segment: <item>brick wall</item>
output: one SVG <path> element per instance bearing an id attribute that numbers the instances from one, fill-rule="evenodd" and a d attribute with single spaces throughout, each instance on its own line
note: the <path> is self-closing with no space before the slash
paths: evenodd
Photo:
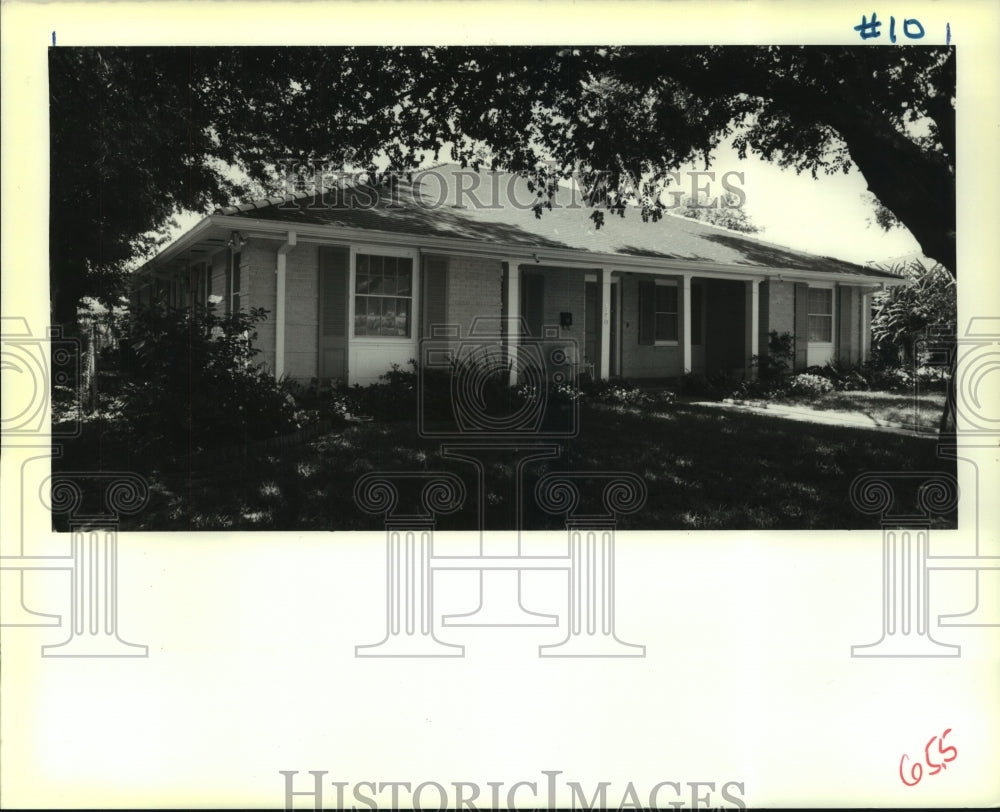
<path id="1" fill-rule="evenodd" d="M 582 359 L 584 347 L 586 326 L 585 311 L 585 274 L 577 269 L 545 268 L 540 271 L 545 278 L 544 289 L 543 326 L 560 327 L 560 313 L 567 312 L 572 313 L 572 327 L 559 329 L 559 338 L 573 340 L 576 344 L 578 355 Z M 599 334 L 600 324 L 595 327 Z"/>
<path id="2" fill-rule="evenodd" d="M 243 288 L 242 305 L 245 310 L 253 307 L 267 310 L 267 319 L 257 323 L 258 338 L 255 345 L 261 352 L 255 357 L 256 361 L 264 363 L 268 370 L 273 371 L 275 363 L 276 276 L 275 274 L 277 242 L 251 239 L 241 250 L 241 283 Z"/>
<path id="3" fill-rule="evenodd" d="M 286 283 L 285 292 L 286 316 L 285 339 L 285 375 L 306 381 L 317 376 L 318 371 L 319 313 L 319 246 L 314 244 L 300 244 L 286 255 Z"/>
<path id="4" fill-rule="evenodd" d="M 498 316 L 501 312 L 502 286 L 503 269 L 500 261 L 480 258 L 452 256 L 448 260 L 448 286 L 447 319 L 448 323 L 461 325 L 462 336 L 468 336 L 474 318 L 478 316 Z"/>
<path id="5" fill-rule="evenodd" d="M 761 285 L 761 296 L 764 297 L 764 288 L 767 287 L 767 298 L 768 316 L 766 322 L 766 329 L 763 329 L 765 320 L 761 318 L 763 335 L 762 346 L 766 347 L 769 331 L 776 330 L 779 334 L 786 333 L 794 336 L 794 283 L 786 282 L 771 279 Z"/>
<path id="6" fill-rule="evenodd" d="M 621 278 L 621 293 L 622 375 L 626 377 L 673 377 L 683 374 L 683 353 L 681 345 L 672 346 L 639 345 L 639 320 L 638 283 L 640 276 L 632 274 L 623 274 Z M 680 315 L 679 336 L 684 334 L 683 311 Z M 711 297 L 708 301 L 709 313 L 711 310 Z M 678 285 L 683 282 L 677 277 Z"/>

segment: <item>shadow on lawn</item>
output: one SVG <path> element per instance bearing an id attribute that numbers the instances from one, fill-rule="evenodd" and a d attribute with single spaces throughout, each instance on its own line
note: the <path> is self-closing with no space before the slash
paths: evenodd
<path id="1" fill-rule="evenodd" d="M 582 410 L 580 435 L 564 443 L 562 457 L 526 468 L 525 529 L 562 529 L 564 517 L 545 514 L 532 499 L 537 478 L 552 470 L 633 472 L 644 479 L 649 493 L 644 509 L 619 521 L 621 529 L 829 529 L 878 528 L 878 521 L 852 510 L 847 494 L 856 475 L 870 471 L 954 471 L 954 464 L 936 458 L 936 444 L 923 438 L 796 422 L 768 416 L 720 411 L 692 404 L 674 406 L 656 413 L 587 403 Z M 469 495 L 464 508 L 438 522 L 441 530 L 471 530 L 477 528 L 477 488 L 473 471 L 467 464 L 442 458 L 436 443 L 419 439 L 412 422 L 351 424 L 289 451 L 245 460 L 225 468 L 152 476 L 152 500 L 148 511 L 125 522 L 124 530 L 260 529 L 265 530 L 380 530 L 382 519 L 362 513 L 353 502 L 353 487 L 359 477 L 371 471 L 451 471 L 463 479 Z M 513 457 L 499 453 L 489 460 L 484 511 L 487 529 L 511 529 L 514 525 L 515 487 Z M 955 512 L 935 520 L 934 527 L 955 527 Z"/>

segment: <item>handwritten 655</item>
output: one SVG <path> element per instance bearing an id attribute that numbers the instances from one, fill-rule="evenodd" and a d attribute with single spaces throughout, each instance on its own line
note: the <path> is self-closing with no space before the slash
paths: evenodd
<path id="1" fill-rule="evenodd" d="M 957 749 L 953 746 L 944 746 L 944 740 L 952 729 L 948 728 L 939 737 L 935 736 L 928 741 L 924 749 L 924 762 L 929 767 L 927 775 L 935 775 L 947 767 L 947 763 L 953 761 L 957 756 Z M 919 783 L 924 774 L 923 765 L 920 761 L 913 762 L 909 768 L 909 781 L 904 770 L 904 764 L 909 758 L 908 754 L 903 754 L 899 767 L 899 774 L 902 782 L 908 786 L 914 786 Z M 936 753 L 932 751 L 932 746 L 937 741 Z"/>

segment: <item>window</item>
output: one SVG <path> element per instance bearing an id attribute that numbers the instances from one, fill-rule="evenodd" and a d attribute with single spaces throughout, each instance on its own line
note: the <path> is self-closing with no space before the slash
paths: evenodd
<path id="1" fill-rule="evenodd" d="M 409 337 L 411 333 L 412 291 L 412 259 L 406 257 L 384 256 L 369 254 L 357 254 L 356 259 L 354 336 L 382 336 Z"/>
<path id="2" fill-rule="evenodd" d="M 673 283 L 664 283 L 658 281 L 655 286 L 655 333 L 654 337 L 656 342 L 677 342 L 679 333 L 678 304 L 678 286 Z"/>
<path id="3" fill-rule="evenodd" d="M 833 290 L 829 288 L 817 288 L 809 287 L 808 292 L 808 341 L 818 343 L 832 343 L 833 311 Z"/>

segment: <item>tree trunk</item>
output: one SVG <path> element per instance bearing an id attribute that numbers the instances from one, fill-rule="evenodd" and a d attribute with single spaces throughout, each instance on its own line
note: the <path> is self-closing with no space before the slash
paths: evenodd
<path id="1" fill-rule="evenodd" d="M 83 376 L 82 387 L 83 411 L 88 414 L 92 414 L 97 408 L 98 391 L 97 372 L 97 322 L 92 320 L 89 326 L 84 332 L 85 349 L 82 361 L 82 372 Z"/>

